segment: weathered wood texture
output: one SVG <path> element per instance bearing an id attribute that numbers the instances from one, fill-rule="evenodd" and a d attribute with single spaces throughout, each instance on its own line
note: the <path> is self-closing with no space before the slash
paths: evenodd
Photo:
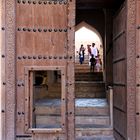
<path id="1" fill-rule="evenodd" d="M 4 132 L 5 138 L 6 140 L 10 140 L 8 139 L 14 140 L 15 138 L 15 132 L 16 128 L 15 121 L 15 102 L 16 104 L 15 97 L 16 99 L 15 92 L 16 91 L 15 86 L 16 81 L 15 78 L 15 0 L 5 0 L 5 63 L 6 61 L 5 66 L 5 94 L 5 111 L 4 109 L 5 117 L 5 134 Z"/>
<path id="2" fill-rule="evenodd" d="M 127 0 L 127 49 L 126 47 L 127 53 L 127 138 L 131 140 L 136 139 L 136 104 L 136 0 Z"/>
<path id="3" fill-rule="evenodd" d="M 140 54 L 140 15 L 139 17 L 140 11 L 140 0 L 137 0 L 137 8 L 136 15 L 137 13 L 136 18 L 137 16 L 136 21 L 137 32 L 136 36 L 137 34 L 136 39 L 136 44 L 137 42 L 136 47 L 136 58 L 137 56 L 136 61 L 136 83 L 139 84 L 140 82 L 140 59 L 139 61 L 140 57 L 139 58 Z M 139 117 L 140 109 L 140 93 L 139 95 L 140 91 L 140 89 L 138 86 L 136 89 L 136 115 L 137 113 L 136 120 L 136 140 L 138 140 L 140 137 L 140 115 Z"/>
<path id="4" fill-rule="evenodd" d="M 118 134 L 116 130 L 114 132 L 114 137 L 118 140 L 125 140 L 125 138 L 123 138 L 120 134 L 119 136 L 119 132 Z"/>
<path id="5" fill-rule="evenodd" d="M 68 87 L 67 98 L 67 106 L 68 114 L 67 112 L 68 118 L 67 116 L 68 121 L 67 119 L 68 129 L 68 140 L 75 140 L 75 96 L 74 94 L 75 80 L 74 78 L 75 74 L 74 70 L 75 62 L 74 58 L 75 54 L 74 55 L 75 51 L 74 36 L 75 30 L 75 2 L 77 1 L 73 0 L 73 1 L 70 0 L 68 10 L 68 28 L 70 28 L 70 30 L 68 32 L 68 48 L 67 50 L 68 56 L 72 56 L 73 57 L 72 61 L 67 60 L 67 83 Z"/>
<path id="6" fill-rule="evenodd" d="M 127 124 L 126 119 L 126 113 L 121 111 L 122 110 L 118 110 L 118 108 L 114 108 L 113 114 L 114 112 L 113 117 L 114 115 L 114 126 L 115 130 L 113 130 L 119 133 L 119 135 L 120 135 L 126 139 L 127 135 L 127 131 L 126 126 L 127 126 L 126 122 Z"/>
<path id="7" fill-rule="evenodd" d="M 119 135 L 126 139 L 127 139 L 127 120 L 126 115 L 127 117 L 126 108 L 126 95 L 127 97 L 126 88 L 126 69 L 127 71 L 126 66 L 126 7 L 124 4 L 123 6 L 117 14 L 115 15 L 113 25 L 113 75 L 114 93 L 114 112 L 114 130 L 117 135 L 115 135 L 115 136 Z M 116 138 L 118 140 L 119 140 L 117 136 Z"/>
<path id="8" fill-rule="evenodd" d="M 124 86 L 119 86 L 115 85 L 117 86 L 114 85 L 114 91 L 113 89 L 114 94 L 114 98 L 113 103 L 115 107 L 123 111 L 126 111 L 127 106 L 126 105 L 126 93 L 125 95 L 126 91 L 126 87 Z"/>
<path id="9" fill-rule="evenodd" d="M 59 67 L 63 65 L 64 69 L 66 84 L 64 81 L 62 88 L 63 95 L 61 96 L 68 105 L 62 108 L 62 122 L 67 118 L 67 125 L 69 125 L 64 127 L 68 129 L 61 135 L 62 139 L 69 140 L 74 140 L 74 80 L 74 29 L 75 21 L 74 23 L 75 13 L 75 1 L 68 1 L 66 4 L 64 0 L 61 3 L 49 2 L 46 4 L 42 0 L 40 4 L 38 0 L 30 3 L 27 1 L 16 1 L 16 65 L 16 80 L 17 78 L 16 89 L 17 93 L 16 97 L 17 107 L 16 124 L 17 128 L 16 133 L 18 135 L 25 135 L 25 124 L 28 120 L 26 113 L 30 113 L 26 109 L 29 105 L 25 105 L 25 101 L 26 97 L 25 91 L 26 91 L 24 85 L 25 85 L 25 81 L 24 77 L 25 73 L 25 66 L 32 66 L 36 67 L 45 66 L 47 67 L 52 66 Z M 36 133 L 33 137 L 34 140 L 42 140 L 47 138 L 53 139 L 53 137 L 57 139 L 58 131 L 57 133 L 42 135 L 43 134 L 36 135 Z M 67 111 L 63 108 L 67 107 Z M 19 84 L 24 86 L 18 86 Z M 69 116 L 65 116 L 66 113 Z M 66 125 L 66 123 L 62 124 Z M 67 87 L 64 86 L 67 85 Z"/>
<path id="10" fill-rule="evenodd" d="M 106 16 L 106 50 L 105 48 L 106 52 L 104 51 L 106 57 L 105 60 L 106 65 L 105 69 L 106 73 L 106 85 L 108 85 L 112 84 L 113 80 L 113 61 L 112 63 L 113 59 L 113 48 L 112 37 L 113 23 L 112 24 L 113 18 L 112 11 L 110 10 L 106 10 L 105 14 Z"/>
<path id="11" fill-rule="evenodd" d="M 1 0 L 0 3 L 0 57 L 1 55 L 0 62 L 0 111 L 1 109 L 0 116 L 0 139 L 4 139 L 5 140 L 5 112 L 4 114 L 5 110 L 5 84 L 4 86 L 5 80 L 5 0 Z"/>

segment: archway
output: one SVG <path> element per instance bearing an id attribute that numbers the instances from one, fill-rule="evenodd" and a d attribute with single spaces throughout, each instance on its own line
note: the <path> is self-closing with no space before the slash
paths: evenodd
<path id="1" fill-rule="evenodd" d="M 107 107 L 106 97 L 105 90 L 105 85 L 103 75 L 103 48 L 103 41 L 101 36 L 99 32 L 92 26 L 83 21 L 77 25 L 75 29 L 75 98 L 76 96 L 75 105 L 76 110 L 75 121 L 76 119 L 75 124 L 76 128 L 91 128 L 102 127 L 100 123 L 94 123 L 95 119 L 94 117 L 100 115 L 96 112 L 92 111 L 97 109 Z M 102 64 L 100 70 L 98 71 L 96 66 L 96 64 L 94 69 L 92 70 L 89 64 L 91 56 L 88 51 L 88 46 L 91 45 L 90 48 L 92 48 L 92 43 L 95 43 L 96 46 L 99 51 L 99 53 L 101 60 Z M 83 64 L 79 63 L 79 54 L 80 50 L 79 49 L 81 45 L 82 43 L 86 51 L 85 52 Z M 99 57 L 95 57 L 97 63 L 98 58 Z"/>
<path id="2" fill-rule="evenodd" d="M 91 45 L 93 44 L 91 43 L 95 43 L 96 46 L 99 51 L 100 56 L 102 63 L 103 61 L 103 42 L 102 38 L 100 34 L 95 28 L 83 21 L 83 22 L 80 23 L 76 26 L 75 31 L 75 62 L 78 62 L 79 58 L 79 49 L 82 43 L 85 49 L 85 59 L 86 63 L 88 63 L 89 57 L 88 51 L 88 47 L 86 46 Z"/>

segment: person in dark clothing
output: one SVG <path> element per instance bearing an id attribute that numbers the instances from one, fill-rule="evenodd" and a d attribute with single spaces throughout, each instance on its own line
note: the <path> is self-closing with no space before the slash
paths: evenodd
<path id="1" fill-rule="evenodd" d="M 95 60 L 94 55 L 91 55 L 90 62 L 90 69 L 92 72 L 92 69 L 94 73 L 94 69 L 96 64 L 96 58 Z"/>
<path id="2" fill-rule="evenodd" d="M 85 49 L 83 45 L 84 44 L 82 44 L 79 50 L 79 60 L 80 64 L 82 64 L 84 60 Z"/>

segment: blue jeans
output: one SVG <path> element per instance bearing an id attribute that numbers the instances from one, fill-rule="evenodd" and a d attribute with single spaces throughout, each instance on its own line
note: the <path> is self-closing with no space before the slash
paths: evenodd
<path id="1" fill-rule="evenodd" d="M 83 57 L 79 57 L 79 61 L 81 65 L 82 64 L 84 60 Z"/>

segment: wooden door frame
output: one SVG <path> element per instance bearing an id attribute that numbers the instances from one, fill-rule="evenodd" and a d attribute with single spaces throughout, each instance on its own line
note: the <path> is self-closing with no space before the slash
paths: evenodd
<path id="1" fill-rule="evenodd" d="M 0 43 L 1 50 L 3 57 L 1 57 L 1 61 L 2 63 L 1 68 L 1 72 L 3 76 L 1 78 L 1 110 L 2 134 L 1 139 L 5 140 L 12 139 L 10 140 L 15 140 L 15 132 L 16 128 L 15 121 L 15 113 L 16 105 L 15 101 L 16 95 L 15 87 L 16 87 L 15 67 L 15 39 L 16 35 L 15 28 L 15 13 L 16 15 L 15 8 L 15 0 L 2 0 L 0 6 L 0 18 L 2 24 L 1 25 L 0 39 L 3 39 L 1 45 Z M 4 70 L 3 68 L 4 66 Z"/>
<path id="2" fill-rule="evenodd" d="M 126 99 L 127 103 L 127 138 L 128 140 L 132 140 L 136 139 L 136 104 L 136 62 L 135 64 L 136 60 L 136 1 L 138 0 L 127 0 L 127 22 L 126 28 L 127 26 L 126 41 L 126 54 L 127 60 L 126 64 L 127 70 L 126 75 L 127 73 L 127 81 L 126 79 L 127 87 L 127 95 Z"/>
<path id="3" fill-rule="evenodd" d="M 15 140 L 16 138 L 16 126 L 15 121 L 16 117 L 16 105 L 15 101 L 16 95 L 16 89 L 15 87 L 17 83 L 16 84 L 15 65 L 16 65 L 15 60 L 15 44 L 16 46 L 15 39 L 16 35 L 15 28 L 16 15 L 15 6 L 16 8 L 15 0 L 2 0 L 0 3 L 0 18 L 1 16 L 0 23 L 1 26 L 0 37 L 1 42 L 0 47 L 2 48 L 1 53 L 1 68 L 2 66 L 1 75 L 2 73 L 1 80 L 1 102 L 2 106 L 1 107 L 2 131 L 2 139 L 5 140 L 10 140 L 8 139 Z M 136 137 L 136 120 L 135 122 L 136 116 L 136 86 L 137 88 L 136 81 L 136 64 L 131 62 L 136 62 L 136 7 L 136 1 L 138 0 L 127 0 L 127 138 L 130 140 L 134 140 Z M 68 117 L 69 125 L 71 123 L 74 118 L 70 114 Z M 74 24 L 72 20 L 69 24 L 69 27 L 73 27 Z M 68 99 L 74 99 L 73 95 L 69 95 Z M 68 108 L 74 108 L 69 102 L 68 104 Z M 70 17 L 74 17 L 73 13 L 72 12 L 69 16 Z M 74 5 L 70 5 L 72 6 L 69 8 L 75 9 Z M 73 42 L 70 42 L 69 45 L 74 45 Z M 71 87 L 75 83 L 69 83 Z M 71 55 L 75 55 L 70 51 L 69 54 Z M 71 64 L 67 67 L 71 67 L 72 64 Z M 69 129 L 72 127 L 68 125 Z M 70 81 L 69 82 L 72 80 L 69 77 Z M 70 69 L 68 72 L 70 73 Z M 69 135 L 73 135 L 75 134 L 71 134 Z M 68 37 L 71 38 L 71 36 Z"/>
<path id="4" fill-rule="evenodd" d="M 139 15 L 140 11 L 140 0 L 137 0 L 136 7 L 137 5 L 136 12 L 136 29 L 137 27 L 136 31 L 137 29 L 136 34 L 136 82 L 137 86 L 136 91 L 136 140 L 138 140 L 140 136 L 140 93 L 139 95 L 140 89 L 139 85 L 140 81 L 140 76 L 139 78 L 140 71 L 139 73 L 140 69 L 140 62 L 139 60 L 140 56 L 139 52 L 140 54 L 140 19 Z"/>

